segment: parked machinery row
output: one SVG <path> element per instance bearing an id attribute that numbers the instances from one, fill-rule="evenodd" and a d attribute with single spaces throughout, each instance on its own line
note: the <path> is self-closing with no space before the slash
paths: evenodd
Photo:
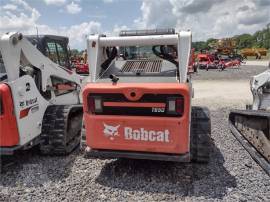
<path id="1" fill-rule="evenodd" d="M 8 33 L 1 36 L 0 43 L 1 58 L 0 65 L 0 149 L 1 155 L 11 154 L 37 145 L 43 154 L 68 154 L 80 144 L 82 136 L 86 136 L 86 156 L 92 158 L 128 158 L 186 162 L 208 162 L 211 145 L 211 125 L 209 109 L 202 107 L 193 107 L 191 103 L 193 92 L 192 83 L 189 74 L 191 64 L 191 32 L 176 32 L 171 29 L 153 30 L 127 31 L 118 37 L 107 37 L 103 35 L 90 35 L 87 40 L 87 58 L 89 67 L 89 75 L 81 76 L 72 71 L 67 46 L 68 38 L 48 35 L 40 36 L 24 36 L 18 33 Z M 254 96 L 253 111 L 243 112 L 233 112 L 230 116 L 230 123 L 233 133 L 246 139 L 264 159 L 263 167 L 269 174 L 269 143 L 267 105 L 269 74 L 265 73 L 254 78 L 252 85 L 252 91 Z M 251 129 L 255 131 L 252 135 L 240 135 Z M 249 139 L 260 137 L 259 143 Z M 262 113 L 254 110 L 267 110 Z"/>
<path id="2" fill-rule="evenodd" d="M 84 119 L 88 156 L 113 158 L 117 157 L 140 158 L 188 162 L 192 160 L 207 162 L 209 157 L 210 137 L 210 120 L 208 108 L 191 107 L 192 87 L 188 71 L 191 41 L 191 32 L 171 33 L 167 30 L 155 30 L 159 33 L 148 33 L 144 32 L 140 35 L 130 35 L 115 37 L 107 37 L 99 35 L 89 36 L 87 43 L 88 63 L 90 67 L 90 74 L 86 77 L 80 76 L 70 70 L 69 56 L 67 50 L 68 38 L 53 36 L 24 36 L 18 33 L 7 33 L 0 38 L 1 66 L 5 73 L 1 76 L 0 95 L 1 101 L 0 132 L 0 148 L 1 154 L 11 154 L 16 151 L 36 146 L 45 154 L 67 154 L 79 145 L 82 122 L 82 102 L 84 111 Z M 139 46 L 146 54 L 150 53 L 149 57 L 128 59 L 127 53 L 131 55 L 134 48 Z M 127 52 L 124 57 L 119 57 L 124 48 Z M 81 90 L 84 85 L 83 103 L 81 99 Z M 171 49 L 175 49 L 175 56 L 172 55 Z M 88 83 L 84 86 L 85 79 Z"/>

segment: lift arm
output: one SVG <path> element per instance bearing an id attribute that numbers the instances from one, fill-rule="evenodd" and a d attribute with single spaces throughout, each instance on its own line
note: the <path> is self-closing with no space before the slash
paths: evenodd
<path id="1" fill-rule="evenodd" d="M 50 82 L 50 77 L 55 76 L 66 80 L 71 81 L 81 86 L 82 80 L 80 76 L 69 70 L 55 63 L 45 56 L 33 45 L 20 33 L 8 33 L 1 36 L 0 41 L 0 51 L 1 51 L 7 74 L 8 81 L 13 81 L 19 78 L 20 68 L 23 66 L 31 65 L 41 70 L 42 80 L 42 89 L 45 93 L 48 87 L 52 87 L 52 84 Z"/>

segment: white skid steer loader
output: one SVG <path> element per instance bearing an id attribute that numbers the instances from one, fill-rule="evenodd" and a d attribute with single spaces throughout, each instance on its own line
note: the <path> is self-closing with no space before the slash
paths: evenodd
<path id="1" fill-rule="evenodd" d="M 80 92 L 83 79 L 71 70 L 68 51 L 68 38 L 59 36 L 48 35 L 36 36 L 24 36 L 19 33 L 8 33 L 0 36 L 0 155 L 12 155 L 16 150 L 25 149 L 38 145 L 42 154 L 69 154 L 80 142 L 80 134 L 82 118 L 82 108 L 80 100 Z"/>
<path id="2" fill-rule="evenodd" d="M 270 105 L 270 69 L 267 70 L 257 75 L 252 78 L 250 83 L 251 87 L 251 91 L 253 95 L 253 105 L 248 105 L 246 110 L 231 110 L 229 117 L 229 123 L 231 131 L 236 138 L 248 152 L 255 161 L 265 170 L 268 175 L 270 175 L 270 111 L 269 113 Z M 270 68 L 270 62 L 268 67 Z"/>

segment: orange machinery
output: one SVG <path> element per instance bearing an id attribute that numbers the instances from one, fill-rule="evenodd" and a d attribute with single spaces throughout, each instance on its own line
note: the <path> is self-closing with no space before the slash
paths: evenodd
<path id="1" fill-rule="evenodd" d="M 85 87 L 83 91 L 84 115 L 84 121 L 86 132 L 87 156 L 94 158 L 124 158 L 147 159 L 171 161 L 186 162 L 194 161 L 207 162 L 209 158 L 210 136 L 211 129 L 209 112 L 207 108 L 191 106 L 192 90 L 192 84 L 188 72 L 190 54 L 191 32 L 183 32 L 172 34 L 149 35 L 149 31 L 144 35 L 140 32 L 139 36 L 104 37 L 90 35 L 87 42 L 90 68 L 90 82 Z M 130 59 L 116 58 L 119 47 L 125 47 L 129 55 L 133 53 L 134 47 L 138 47 L 135 54 L 140 55 L 137 50 L 141 46 L 150 46 L 157 57 L 153 57 L 141 59 Z M 177 61 L 173 59 L 166 51 L 168 46 L 177 46 Z M 147 51 L 150 49 L 142 48 Z"/>

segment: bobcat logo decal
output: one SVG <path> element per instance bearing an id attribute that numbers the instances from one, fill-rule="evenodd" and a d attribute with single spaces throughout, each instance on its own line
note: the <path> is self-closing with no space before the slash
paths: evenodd
<path id="1" fill-rule="evenodd" d="M 111 140 L 115 140 L 113 139 L 117 136 L 119 136 L 118 129 L 120 126 L 121 125 L 114 126 L 108 125 L 104 123 L 103 122 L 104 128 L 103 132 L 105 136 L 109 138 Z"/>

